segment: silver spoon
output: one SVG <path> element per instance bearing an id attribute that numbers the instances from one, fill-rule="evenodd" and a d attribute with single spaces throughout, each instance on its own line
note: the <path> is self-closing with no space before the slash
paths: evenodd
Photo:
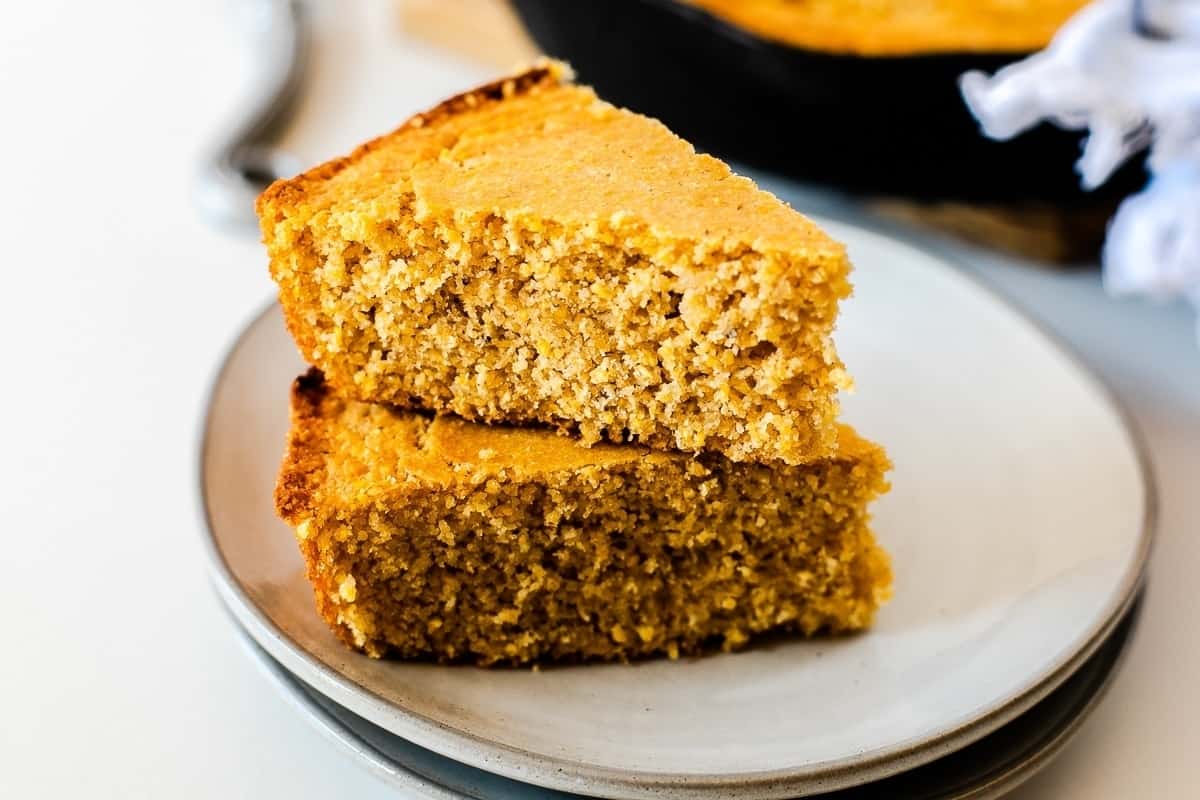
<path id="1" fill-rule="evenodd" d="M 310 37 L 304 0 L 251 0 L 240 9 L 254 41 L 257 73 L 252 91 L 235 117 L 239 122 L 206 159 L 197 180 L 195 201 L 203 217 L 213 226 L 240 233 L 256 231 L 255 198 L 272 181 L 295 174 L 300 168 L 299 160 L 275 146 L 296 105 L 310 53 Z"/>

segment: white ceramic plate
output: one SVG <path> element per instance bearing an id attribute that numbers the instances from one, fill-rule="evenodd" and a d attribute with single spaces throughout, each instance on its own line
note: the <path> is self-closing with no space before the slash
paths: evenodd
<path id="1" fill-rule="evenodd" d="M 1064 748 L 1103 697 L 1122 662 L 1135 630 L 1139 603 L 1128 612 L 1112 634 L 1070 678 L 1024 714 L 971 745 L 928 764 L 876 782 L 817 796 L 812 800 L 868 800 L 872 798 L 904 798 L 908 800 L 989 800 L 1005 795 L 1044 767 Z M 274 687 L 315 727 L 357 762 L 397 789 L 428 799 L 475 798 L 482 800 L 577 800 L 582 796 L 536 787 L 479 770 L 419 747 L 358 716 L 302 683 L 241 631 L 246 652 Z"/>
<path id="2" fill-rule="evenodd" d="M 777 643 L 743 653 L 676 662 L 494 671 L 366 659 L 341 647 L 316 615 L 291 534 L 272 514 L 271 491 L 286 431 L 288 385 L 303 368 L 273 306 L 240 337 L 215 384 L 204 438 L 201 470 L 217 587 L 238 618 L 269 653 L 319 691 L 392 733 L 459 761 L 526 782 L 575 792 L 627 797 L 784 797 L 839 788 L 912 768 L 976 740 L 1027 709 L 1062 682 L 1103 639 L 1132 598 L 1149 550 L 1152 498 L 1135 439 L 1105 390 L 1068 355 L 1012 308 L 951 265 L 913 246 L 845 224 L 826 222 L 827 229 L 847 243 L 857 267 L 855 298 L 844 306 L 837 342 L 859 388 L 844 404 L 846 418 L 887 446 L 895 462 L 894 489 L 877 506 L 876 530 L 895 561 L 896 593 L 870 633 L 858 637 Z"/>

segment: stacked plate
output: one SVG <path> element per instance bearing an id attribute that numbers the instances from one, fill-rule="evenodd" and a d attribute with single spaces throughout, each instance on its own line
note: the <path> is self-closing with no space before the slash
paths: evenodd
<path id="1" fill-rule="evenodd" d="M 875 529 L 894 560 L 896 594 L 871 631 L 855 637 L 770 640 L 741 653 L 670 662 L 493 670 L 369 659 L 344 649 L 318 618 L 291 533 L 273 514 L 271 493 L 287 426 L 287 402 L 279 390 L 303 370 L 276 307 L 266 309 L 239 337 L 215 383 L 203 438 L 202 489 L 214 579 L 256 662 L 309 719 L 384 778 L 429 797 L 790 798 L 804 796 L 998 797 L 1032 774 L 1060 749 L 1101 696 L 1129 640 L 1151 537 L 1154 496 L 1136 438 L 1108 393 L 1078 363 L 1021 315 L 949 263 L 919 248 L 858 228 L 822 219 L 821 224 L 850 247 L 857 291 L 842 313 L 837 344 L 863 392 L 843 400 L 846 419 L 886 446 L 895 461 L 892 492 L 877 504 Z"/>

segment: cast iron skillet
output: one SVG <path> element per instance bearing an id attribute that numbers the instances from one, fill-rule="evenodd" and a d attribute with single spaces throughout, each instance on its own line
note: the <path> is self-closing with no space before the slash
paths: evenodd
<path id="1" fill-rule="evenodd" d="M 868 57 L 823 53 L 770 42 L 677 0 L 511 0 L 529 32 L 544 51 L 571 63 L 582 82 L 593 85 L 605 99 L 658 118 L 701 148 L 742 163 L 864 194 L 901 196 L 921 200 L 956 200 L 996 203 L 1041 202 L 1067 209 L 1107 203 L 1140 187 L 1146 179 L 1142 164 L 1129 165 L 1099 192 L 1083 193 L 1072 165 L 1080 154 L 1080 134 L 1045 125 L 1002 144 L 984 139 L 958 93 L 957 77 L 970 68 L 991 72 L 1021 57 L 1013 54 L 963 54 Z"/>

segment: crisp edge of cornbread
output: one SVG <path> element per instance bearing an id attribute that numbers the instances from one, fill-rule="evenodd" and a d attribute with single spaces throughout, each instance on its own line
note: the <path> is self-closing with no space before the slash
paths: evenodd
<path id="1" fill-rule="evenodd" d="M 320 422 L 318 412 L 322 400 L 329 390 L 322 372 L 315 367 L 310 367 L 305 373 L 295 379 L 290 390 L 291 421 L 283 464 L 279 473 L 274 495 L 276 513 L 283 520 L 294 525 L 302 521 L 315 504 L 324 462 L 322 456 L 323 451 L 324 427 Z"/>
<path id="2" fill-rule="evenodd" d="M 320 502 L 319 493 L 325 466 L 325 427 L 320 418 L 320 409 L 329 389 L 320 370 L 311 366 L 305 373 L 294 380 L 290 389 L 290 423 L 285 452 L 274 492 L 276 514 L 293 528 L 305 568 L 305 576 L 312 589 L 317 612 L 329 628 L 347 647 L 357 651 L 364 651 L 364 647 L 356 642 L 352 630 L 338 621 L 339 610 L 333 598 L 339 592 L 331 574 L 318 570 L 320 557 L 317 541 L 302 534 L 300 526 L 305 525 L 310 514 Z"/>
<path id="3" fill-rule="evenodd" d="M 373 151 L 385 146 L 392 140 L 411 130 L 421 128 L 462 112 L 477 109 L 483 104 L 499 102 L 512 97 L 528 93 L 536 88 L 571 82 L 574 73 L 566 63 L 549 59 L 540 59 L 525 70 L 448 98 L 432 108 L 414 115 L 394 130 L 361 144 L 345 156 L 332 159 L 291 178 L 275 180 L 257 198 L 255 208 L 260 220 L 264 237 L 270 237 L 273 225 L 281 219 L 284 209 L 303 203 L 311 187 L 329 180 Z"/>

